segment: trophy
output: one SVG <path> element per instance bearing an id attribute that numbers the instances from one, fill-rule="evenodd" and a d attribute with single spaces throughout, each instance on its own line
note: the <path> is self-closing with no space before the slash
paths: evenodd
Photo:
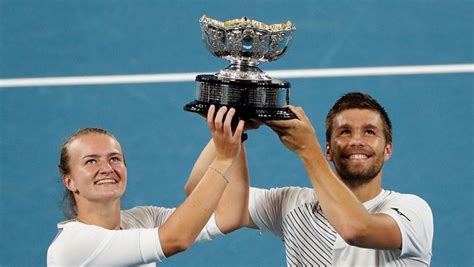
<path id="1" fill-rule="evenodd" d="M 271 120 L 280 120 L 296 118 L 295 116 L 285 105 L 289 104 L 290 82 L 274 79 L 258 68 L 259 63 L 273 61 L 282 56 L 286 51 L 296 27 L 289 21 L 285 23 L 268 25 L 246 17 L 222 22 L 203 15 L 200 19 L 202 38 L 208 50 L 215 56 L 229 60 L 231 64 L 226 68 L 213 75 L 205 74 L 196 76 L 197 86 L 194 100 L 184 106 L 184 110 L 198 113 L 205 116 L 210 105 L 234 107 L 239 119 L 255 119 L 260 121 Z"/>

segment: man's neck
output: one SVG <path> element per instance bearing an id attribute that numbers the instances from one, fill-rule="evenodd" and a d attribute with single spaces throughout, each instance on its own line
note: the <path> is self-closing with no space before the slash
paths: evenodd
<path id="1" fill-rule="evenodd" d="M 381 174 L 380 174 L 370 181 L 370 182 L 363 184 L 355 186 L 351 186 L 346 184 L 349 188 L 355 195 L 361 203 L 363 203 L 372 199 L 376 197 L 381 191 L 382 190 L 381 185 Z"/>

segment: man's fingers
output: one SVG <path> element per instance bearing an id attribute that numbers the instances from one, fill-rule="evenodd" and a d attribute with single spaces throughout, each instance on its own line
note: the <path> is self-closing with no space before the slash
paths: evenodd
<path id="1" fill-rule="evenodd" d="M 309 120 L 306 115 L 302 107 L 296 107 L 291 105 L 287 105 L 288 108 L 296 115 L 297 119 L 301 120 L 302 121 L 309 121 Z"/>
<path id="2" fill-rule="evenodd" d="M 305 118 L 306 117 L 302 108 L 301 107 L 297 107 L 290 105 L 285 106 L 287 107 L 296 115 L 296 119 L 284 120 L 271 120 L 264 122 L 273 129 L 279 128 L 283 129 L 288 128 L 292 128 L 298 121 L 296 120 L 301 120 Z"/>
<path id="3" fill-rule="evenodd" d="M 303 110 L 302 107 L 296 107 L 291 105 L 287 105 L 288 108 L 295 114 L 297 118 L 301 120 L 305 115 Z"/>
<path id="4" fill-rule="evenodd" d="M 293 119 L 289 120 L 276 120 L 266 121 L 265 124 L 269 126 L 272 130 L 277 131 L 284 131 L 282 130 L 293 128 L 298 121 L 297 119 Z"/>

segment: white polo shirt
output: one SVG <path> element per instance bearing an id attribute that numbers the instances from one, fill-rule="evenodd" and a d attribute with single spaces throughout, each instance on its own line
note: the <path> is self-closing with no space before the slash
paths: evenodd
<path id="1" fill-rule="evenodd" d="M 175 210 L 158 207 L 148 206 L 146 207 L 136 207 L 129 210 L 121 211 L 121 228 L 124 230 L 110 230 L 97 226 L 84 224 L 73 220 L 62 222 L 58 224 L 58 234 L 48 249 L 47 262 L 48 266 L 156 266 L 155 261 L 161 261 L 166 258 L 162 250 L 158 233 L 158 229 Z M 222 234 L 217 226 L 213 215 L 195 241 L 211 240 Z"/>
<path id="2" fill-rule="evenodd" d="M 330 224 L 320 208 L 315 191 L 311 188 L 286 187 L 282 188 L 266 189 L 251 188 L 249 204 L 249 211 L 252 219 L 259 229 L 273 233 L 283 240 L 285 244 L 287 266 L 429 266 L 432 254 L 433 220 L 431 209 L 424 200 L 414 195 L 400 193 L 384 190 L 372 200 L 362 203 L 369 213 L 384 213 L 389 215 L 398 223 L 402 236 L 402 250 L 394 250 L 368 249 L 349 245 L 341 238 Z"/>

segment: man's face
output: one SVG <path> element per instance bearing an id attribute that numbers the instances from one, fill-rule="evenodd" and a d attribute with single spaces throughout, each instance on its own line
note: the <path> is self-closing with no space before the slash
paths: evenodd
<path id="1" fill-rule="evenodd" d="M 65 185 L 72 191 L 79 190 L 77 197 L 85 199 L 92 202 L 114 200 L 119 199 L 125 191 L 127 179 L 127 170 L 124 161 L 122 150 L 119 143 L 113 138 L 104 134 L 96 133 L 90 133 L 79 137 L 70 143 L 68 148 L 70 171 L 64 178 Z"/>
<path id="2" fill-rule="evenodd" d="M 328 160 L 333 161 L 336 171 L 342 180 L 347 184 L 351 186 L 357 186 L 369 182 L 374 178 L 381 175 L 381 171 L 384 161 L 390 158 L 392 151 L 392 144 L 386 144 L 383 129 L 383 122 L 378 112 L 372 110 L 362 109 L 348 109 L 337 114 L 333 119 L 333 126 L 330 143 L 327 144 L 327 156 Z"/>

